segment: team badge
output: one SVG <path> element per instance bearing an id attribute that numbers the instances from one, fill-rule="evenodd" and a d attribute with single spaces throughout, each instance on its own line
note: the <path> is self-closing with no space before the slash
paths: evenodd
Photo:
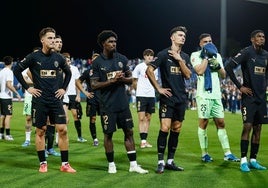
<path id="1" fill-rule="evenodd" d="M 118 62 L 118 66 L 121 68 L 123 68 L 123 63 L 122 62 Z"/>
<path id="2" fill-rule="evenodd" d="M 55 61 L 54 64 L 55 67 L 59 67 L 59 65 L 58 61 Z"/>

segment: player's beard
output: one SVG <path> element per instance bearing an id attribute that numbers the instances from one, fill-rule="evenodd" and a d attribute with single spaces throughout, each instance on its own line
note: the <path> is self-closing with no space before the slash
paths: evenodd
<path id="1" fill-rule="evenodd" d="M 111 53 L 115 53 L 116 52 L 116 48 L 115 48 L 111 50 Z"/>

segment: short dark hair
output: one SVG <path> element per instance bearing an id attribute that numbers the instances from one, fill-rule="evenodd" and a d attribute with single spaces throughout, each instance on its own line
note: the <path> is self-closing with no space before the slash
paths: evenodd
<path id="1" fill-rule="evenodd" d="M 199 36 L 199 40 L 203 40 L 202 39 L 207 37 L 211 37 L 212 36 L 208 33 L 203 33 Z"/>
<path id="2" fill-rule="evenodd" d="M 69 58 L 70 60 L 70 53 L 66 52 L 62 53 L 62 54 L 65 58 Z"/>
<path id="3" fill-rule="evenodd" d="M 172 28 L 170 32 L 170 36 L 174 33 L 178 31 L 181 31 L 185 33 L 186 35 L 187 31 L 186 27 L 182 26 L 178 26 L 173 28 Z"/>
<path id="4" fill-rule="evenodd" d="M 104 30 L 100 33 L 99 34 L 97 38 L 97 41 L 101 48 L 102 47 L 104 46 L 102 45 L 104 41 L 105 42 L 108 38 L 112 37 L 115 37 L 117 41 L 117 37 L 118 38 L 116 33 L 114 31 L 110 30 Z"/>
<path id="5" fill-rule="evenodd" d="M 55 38 L 57 38 L 62 39 L 61 35 L 56 35 Z"/>
<path id="6" fill-rule="evenodd" d="M 253 32 L 252 30 L 250 37 L 251 35 L 251 38 L 255 37 L 257 33 L 263 33 L 264 35 L 264 31 L 262 30 L 254 30 Z"/>
<path id="7" fill-rule="evenodd" d="M 12 64 L 13 60 L 13 57 L 9 56 L 5 56 L 3 59 L 3 61 L 5 65 L 9 65 Z"/>
<path id="8" fill-rule="evenodd" d="M 145 49 L 143 53 L 143 56 L 150 55 L 154 56 L 154 51 L 151 49 Z"/>
<path id="9" fill-rule="evenodd" d="M 50 27 L 45 27 L 47 28 L 44 28 L 40 31 L 39 36 L 40 40 L 45 34 L 46 36 L 46 33 L 51 32 L 56 34 L 56 33 L 55 29 L 54 29 Z"/>

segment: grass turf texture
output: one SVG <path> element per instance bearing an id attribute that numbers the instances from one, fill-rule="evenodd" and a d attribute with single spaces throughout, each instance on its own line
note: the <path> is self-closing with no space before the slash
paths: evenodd
<path id="1" fill-rule="evenodd" d="M 223 152 L 217 136 L 215 127 L 211 119 L 208 127 L 209 147 L 209 152 L 214 160 L 212 163 L 203 163 L 201 160 L 201 153 L 197 135 L 197 111 L 187 110 L 185 119 L 179 139 L 179 145 L 176 153 L 175 160 L 176 164 L 184 167 L 185 171 L 181 172 L 170 171 L 166 170 L 163 174 L 156 174 L 157 158 L 156 142 L 159 129 L 159 124 L 158 113 L 153 114 L 149 133 L 148 140 L 153 146 L 152 148 L 139 149 L 140 142 L 137 121 L 137 114 L 135 109 L 131 108 L 135 125 L 134 130 L 134 134 L 136 145 L 138 163 L 145 169 L 149 169 L 149 174 L 144 175 L 135 173 L 128 172 L 129 167 L 129 163 L 123 143 L 123 133 L 119 129 L 114 135 L 114 140 L 115 162 L 117 166 L 117 174 L 108 174 L 107 170 L 108 164 L 105 156 L 103 144 L 103 136 L 99 116 L 97 120 L 97 132 L 100 143 L 99 147 L 94 147 L 89 131 L 88 124 L 88 118 L 83 114 L 82 121 L 82 133 L 84 138 L 89 141 L 82 143 L 77 142 L 77 134 L 70 114 L 70 122 L 68 126 L 70 144 L 69 155 L 69 161 L 73 168 L 77 170 L 76 174 L 63 173 L 59 171 L 60 163 L 60 157 L 49 156 L 47 160 L 48 162 L 48 172 L 43 174 L 38 172 L 39 163 L 35 149 L 34 140 L 34 131 L 32 131 L 31 146 L 24 148 L 21 145 L 25 138 L 24 128 L 25 122 L 25 118 L 22 114 L 23 102 L 14 102 L 13 113 L 13 118 L 11 122 L 11 133 L 14 139 L 13 142 L 0 140 L 0 167 L 1 187 L 74 187 L 105 187 L 109 186 L 116 187 L 140 188 L 145 187 L 182 187 L 186 188 L 219 187 L 237 188 L 242 187 L 267 187 L 268 183 L 268 170 L 262 171 L 252 170 L 248 173 L 242 173 L 239 168 L 239 162 L 227 162 L 223 160 Z M 240 157 L 240 139 L 242 122 L 240 114 L 232 114 L 226 111 L 225 121 L 232 152 L 238 157 Z M 258 158 L 262 165 L 268 166 L 267 156 L 268 152 L 267 144 L 268 138 L 268 126 L 263 124 L 263 129 L 260 148 Z M 83 108 L 85 111 L 85 103 L 82 103 Z"/>

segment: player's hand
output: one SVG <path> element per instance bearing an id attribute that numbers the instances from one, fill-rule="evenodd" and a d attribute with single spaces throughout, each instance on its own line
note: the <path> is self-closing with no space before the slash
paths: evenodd
<path id="1" fill-rule="evenodd" d="M 243 93 L 249 96 L 253 96 L 253 93 L 251 89 L 247 87 L 243 86 L 240 88 L 241 93 Z"/>
<path id="2" fill-rule="evenodd" d="M 124 73 L 121 71 L 117 71 L 114 76 L 114 77 L 109 80 L 111 83 L 115 83 L 122 80 L 124 77 Z"/>
<path id="3" fill-rule="evenodd" d="M 21 101 L 22 99 L 20 95 L 20 94 L 17 95 L 18 101 Z"/>
<path id="4" fill-rule="evenodd" d="M 94 92 L 87 92 L 86 94 L 87 98 L 90 98 L 88 99 L 94 98 Z"/>
<path id="5" fill-rule="evenodd" d="M 31 94 L 32 94 L 33 97 L 40 97 L 42 92 L 42 91 L 33 87 L 30 87 L 26 90 Z"/>
<path id="6" fill-rule="evenodd" d="M 66 91 L 63 89 L 58 89 L 55 93 L 55 97 L 59 99 L 62 99 Z"/>
<path id="7" fill-rule="evenodd" d="M 169 88 L 161 88 L 159 89 L 158 90 L 159 94 L 163 95 L 167 97 L 171 97 L 172 96 L 171 89 Z"/>
<path id="8" fill-rule="evenodd" d="M 117 82 L 118 81 L 120 80 L 124 77 L 124 73 L 122 71 L 118 71 L 117 73 L 116 71 L 116 74 L 114 78 Z"/>
<path id="9" fill-rule="evenodd" d="M 169 55 L 175 59 L 175 60 L 182 61 L 183 60 L 180 55 L 180 53 L 174 50 L 168 50 Z"/>
<path id="10" fill-rule="evenodd" d="M 221 69 L 220 63 L 218 62 L 217 58 L 213 58 L 215 57 L 208 59 L 209 67 L 211 71 L 219 71 L 217 70 Z"/>
<path id="11" fill-rule="evenodd" d="M 75 99 L 76 102 L 81 102 L 81 99 L 80 94 L 78 94 Z"/>

